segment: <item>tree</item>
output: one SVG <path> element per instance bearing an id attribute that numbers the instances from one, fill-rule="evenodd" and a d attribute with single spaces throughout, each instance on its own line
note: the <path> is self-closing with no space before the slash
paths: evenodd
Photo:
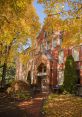
<path id="1" fill-rule="evenodd" d="M 81 40 L 82 36 L 81 32 L 82 28 L 82 1 L 80 0 L 76 1 L 78 0 L 38 0 L 39 3 L 44 5 L 44 9 L 45 7 L 44 11 L 47 15 L 47 17 L 45 19 L 44 26 L 46 31 L 51 33 L 48 34 L 52 34 L 54 30 L 55 31 L 63 31 L 63 43 L 62 47 L 67 47 L 75 45 L 82 43 L 82 38 Z"/>
<path id="2" fill-rule="evenodd" d="M 39 19 L 37 15 L 34 7 L 33 6 L 33 0 L 6 0 L 8 1 L 4 0 L 1 0 L 0 3 L 0 57 L 1 55 L 0 62 L 1 65 L 0 66 L 3 67 L 2 78 L 3 83 L 2 84 L 6 83 L 5 82 L 5 80 L 7 65 L 9 64 L 16 59 L 16 55 L 18 54 L 18 50 L 19 46 L 23 46 L 27 41 L 30 37 L 31 40 L 34 40 L 35 39 L 40 27 Z"/>
<path id="3" fill-rule="evenodd" d="M 78 79 L 76 69 L 75 63 L 73 57 L 71 55 L 67 57 L 65 65 L 64 76 L 64 81 L 63 86 L 66 91 L 70 93 L 75 93 L 76 87 L 76 86 Z"/>

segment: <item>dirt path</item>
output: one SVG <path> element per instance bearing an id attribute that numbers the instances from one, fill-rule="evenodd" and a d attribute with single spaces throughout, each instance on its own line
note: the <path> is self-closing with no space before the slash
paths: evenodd
<path id="1" fill-rule="evenodd" d="M 47 94 L 45 93 L 41 94 L 39 94 L 33 98 L 33 99 L 20 102 L 12 102 L 14 101 L 7 102 L 7 98 L 4 97 L 4 101 L 2 102 L 0 98 L 0 117 L 41 117 L 41 110 L 43 102 L 43 101 L 47 96 Z"/>

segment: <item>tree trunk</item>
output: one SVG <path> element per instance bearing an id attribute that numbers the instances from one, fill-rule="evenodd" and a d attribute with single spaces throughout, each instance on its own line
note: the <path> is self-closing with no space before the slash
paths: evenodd
<path id="1" fill-rule="evenodd" d="M 6 44 L 5 49 L 5 60 L 3 65 L 2 78 L 1 86 L 4 87 L 6 82 L 5 80 L 6 76 L 7 66 L 7 62 L 10 52 L 14 39 L 10 44 L 8 47 Z"/>
<path id="2" fill-rule="evenodd" d="M 1 84 L 3 88 L 5 85 L 6 72 L 7 68 L 7 63 L 4 63 L 3 67 L 2 76 L 2 83 Z"/>

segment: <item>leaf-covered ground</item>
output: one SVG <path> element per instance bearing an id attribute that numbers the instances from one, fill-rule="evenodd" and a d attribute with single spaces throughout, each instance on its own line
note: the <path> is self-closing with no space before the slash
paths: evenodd
<path id="1" fill-rule="evenodd" d="M 43 107 L 43 113 L 45 116 L 46 117 L 82 117 L 82 97 L 78 97 L 70 95 L 58 95 L 53 94 L 49 95 L 47 102 L 46 100 Z"/>
<path id="2" fill-rule="evenodd" d="M 44 93 L 42 94 L 43 93 L 35 95 L 34 97 L 28 100 L 29 99 L 21 100 L 12 100 L 12 98 L 7 96 L 5 93 L 0 93 L 0 117 L 41 117 L 42 114 L 41 111 L 43 103 L 43 100 L 46 99 L 48 94 Z"/>

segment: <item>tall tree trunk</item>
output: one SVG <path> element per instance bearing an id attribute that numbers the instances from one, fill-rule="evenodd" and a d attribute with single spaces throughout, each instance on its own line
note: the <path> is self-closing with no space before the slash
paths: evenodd
<path id="1" fill-rule="evenodd" d="M 4 87 L 6 82 L 5 80 L 6 76 L 7 66 L 8 58 L 10 53 L 11 47 L 13 43 L 14 39 L 10 44 L 8 47 L 6 44 L 5 49 L 5 60 L 3 66 L 2 77 L 2 81 L 1 86 Z"/>
<path id="2" fill-rule="evenodd" d="M 1 83 L 2 87 L 4 87 L 6 82 L 5 81 L 7 68 L 7 63 L 5 62 L 3 66 L 2 77 L 2 85 Z"/>

